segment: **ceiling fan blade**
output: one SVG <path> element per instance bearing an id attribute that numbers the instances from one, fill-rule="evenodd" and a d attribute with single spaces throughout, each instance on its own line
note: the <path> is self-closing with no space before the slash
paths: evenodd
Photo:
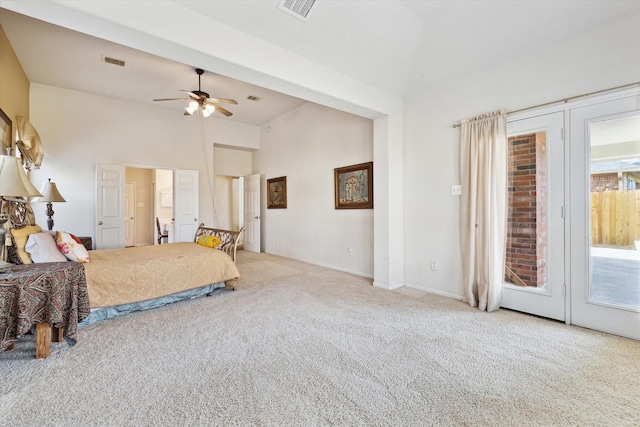
<path id="1" fill-rule="evenodd" d="M 221 103 L 238 105 L 236 101 L 232 99 L 216 98 L 209 98 L 209 101 L 216 103 Z"/>
<path id="2" fill-rule="evenodd" d="M 190 99 L 188 98 L 170 98 L 166 99 L 153 99 L 153 101 L 190 101 Z"/>
<path id="3" fill-rule="evenodd" d="M 213 105 L 216 110 L 217 111 L 224 115 L 228 117 L 232 115 L 233 114 L 229 111 L 217 105 L 213 104 L 210 105 Z"/>

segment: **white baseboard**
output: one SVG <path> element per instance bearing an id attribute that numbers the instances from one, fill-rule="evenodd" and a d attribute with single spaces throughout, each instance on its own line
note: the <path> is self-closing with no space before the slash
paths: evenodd
<path id="1" fill-rule="evenodd" d="M 273 253 L 271 253 L 272 255 L 281 256 L 303 262 L 321 267 L 343 272 L 366 278 L 373 279 L 373 274 L 356 271 L 321 263 L 291 256 L 285 256 Z"/>
<path id="2" fill-rule="evenodd" d="M 419 285 L 408 283 L 403 286 L 410 288 L 442 296 L 458 300 L 462 300 L 464 296 L 454 294 L 436 289 L 430 288 L 426 286 Z"/>

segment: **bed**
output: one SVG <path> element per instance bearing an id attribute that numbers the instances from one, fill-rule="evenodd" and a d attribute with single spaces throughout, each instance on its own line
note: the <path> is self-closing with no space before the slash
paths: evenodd
<path id="1" fill-rule="evenodd" d="M 233 231 L 206 227 L 201 223 L 195 234 L 193 242 L 184 242 L 119 249 L 97 250 L 89 251 L 89 262 L 83 263 L 91 311 L 90 315 L 81 322 L 80 326 L 88 325 L 102 320 L 136 311 L 154 308 L 174 302 L 210 294 L 220 288 L 234 289 L 240 274 L 235 264 L 238 241 L 243 230 Z M 23 261 L 17 251 L 20 245 L 13 236 L 19 234 L 20 229 L 31 226 L 35 223 L 31 207 L 23 199 L 4 200 L 3 211 L 8 214 L 11 232 L 9 236 L 11 243 L 8 253 L 9 261 L 19 264 Z"/>
<path id="2" fill-rule="evenodd" d="M 235 261 L 238 239 L 243 230 L 235 231 L 209 228 L 201 224 L 195 235 L 194 242 L 181 242 L 121 249 L 96 250 L 90 252 L 90 262 L 84 265 L 91 310 L 90 316 L 82 322 L 81 326 L 132 312 L 154 308 L 174 302 L 210 294 L 219 288 L 235 289 L 239 274 Z M 215 234 L 221 242 L 218 248 L 210 248 L 197 243 L 199 237 Z"/>

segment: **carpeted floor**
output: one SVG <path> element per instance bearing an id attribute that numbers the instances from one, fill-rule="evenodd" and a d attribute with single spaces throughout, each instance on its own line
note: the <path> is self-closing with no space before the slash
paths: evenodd
<path id="1" fill-rule="evenodd" d="M 34 337 L 24 337 L 12 351 L 0 354 L 0 423 L 14 426 L 231 425 L 282 426 L 348 425 L 399 426 L 435 425 L 444 426 L 636 426 L 640 424 L 640 342 L 612 336 L 504 310 L 487 315 L 458 301 L 405 288 L 394 292 L 374 288 L 367 279 L 274 256 L 241 252 L 238 263 L 242 277 L 235 291 L 218 291 L 215 295 L 98 323 L 79 330 L 77 346 L 55 343 L 49 359 L 34 360 Z"/>

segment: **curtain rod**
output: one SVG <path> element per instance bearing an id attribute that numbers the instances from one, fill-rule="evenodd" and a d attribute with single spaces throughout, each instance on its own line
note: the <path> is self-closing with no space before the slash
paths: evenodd
<path id="1" fill-rule="evenodd" d="M 584 94 L 561 99 L 529 107 L 508 112 L 507 114 L 512 114 L 529 110 L 547 106 L 555 104 L 566 103 L 572 100 L 603 93 L 617 90 L 631 87 L 640 85 L 640 82 L 636 82 L 615 87 L 596 91 Z M 461 126 L 461 123 L 457 123 L 451 126 L 454 128 L 457 128 Z"/>

